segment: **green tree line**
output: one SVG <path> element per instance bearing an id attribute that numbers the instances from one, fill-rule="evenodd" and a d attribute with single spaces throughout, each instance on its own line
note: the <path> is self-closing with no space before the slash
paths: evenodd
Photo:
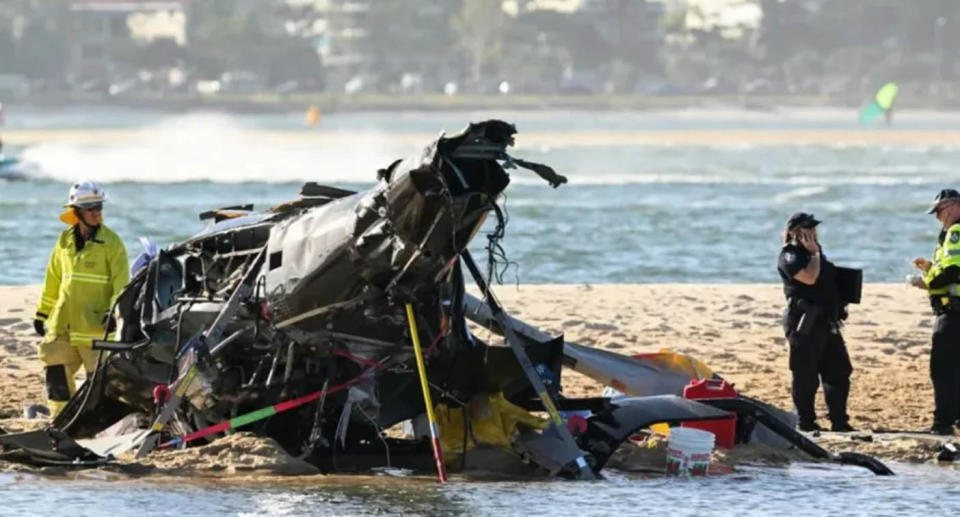
<path id="1" fill-rule="evenodd" d="M 518 92 L 579 92 L 581 86 L 594 93 L 599 83 L 608 92 L 635 93 L 642 85 L 658 82 L 741 91 L 752 83 L 783 93 L 821 93 L 830 87 L 861 93 L 886 80 L 949 82 L 959 77 L 956 56 L 960 35 L 960 3 L 955 0 L 745 0 L 763 11 L 758 27 L 746 27 L 734 38 L 721 28 L 687 27 L 685 12 L 664 12 L 660 5 L 640 0 L 610 0 L 599 9 L 564 12 L 525 9 L 523 0 L 517 13 L 508 15 L 497 0 L 386 0 L 366 2 L 367 8 L 340 23 L 352 24 L 364 34 L 353 41 L 327 40 L 334 52 L 351 52 L 363 58 L 343 73 L 367 75 L 374 89 L 388 91 L 406 75 L 414 74 L 432 89 L 453 80 L 466 91 L 489 92 L 502 80 L 508 80 Z M 108 52 L 122 74 L 177 65 L 196 78 L 214 78 L 229 70 L 250 71 L 271 85 L 294 79 L 320 87 L 331 69 L 318 52 L 320 36 L 307 30 L 328 15 L 310 4 L 292 6 L 278 0 L 206 0 L 187 2 L 187 40 L 183 48 L 169 39 L 143 43 L 117 37 Z M 62 82 L 82 28 L 68 0 L 5 0 L 0 3 L 0 72 Z"/>

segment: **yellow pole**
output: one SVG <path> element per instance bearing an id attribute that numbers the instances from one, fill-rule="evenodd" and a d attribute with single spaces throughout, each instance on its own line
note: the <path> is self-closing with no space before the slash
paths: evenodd
<path id="1" fill-rule="evenodd" d="M 412 304 L 408 303 L 406 306 L 406 312 L 409 324 L 420 381 L 430 429 L 433 452 L 437 468 L 438 476 L 441 483 L 445 483 L 447 479 L 443 459 L 438 427 L 430 394 L 428 381 L 417 328 L 415 316 Z"/>

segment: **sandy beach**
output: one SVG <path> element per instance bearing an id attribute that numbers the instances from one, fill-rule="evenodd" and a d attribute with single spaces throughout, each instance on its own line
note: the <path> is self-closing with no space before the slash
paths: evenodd
<path id="1" fill-rule="evenodd" d="M 740 392 L 788 410 L 792 409 L 787 354 L 779 320 L 783 299 L 780 286 L 759 284 L 739 285 L 657 284 L 647 285 L 535 285 L 498 287 L 498 295 L 509 313 L 544 330 L 564 334 L 569 341 L 626 354 L 670 350 L 695 355 L 736 386 Z M 849 409 L 854 427 L 866 431 L 903 430 L 919 431 L 932 425 L 933 394 L 928 375 L 929 345 L 932 317 L 923 293 L 901 285 L 872 284 L 864 286 L 863 305 L 851 307 L 845 334 L 854 369 Z M 12 432 L 34 424 L 20 419 L 24 402 L 43 402 L 41 368 L 34 355 L 36 339 L 31 322 L 39 287 L 0 287 L 0 427 Z M 935 456 L 937 442 L 920 440 L 851 440 L 848 436 L 826 434 L 818 439 L 838 449 L 870 452 L 889 459 L 925 461 Z M 564 392 L 570 396 L 598 396 L 604 387 L 572 371 L 564 371 Z M 818 400 L 818 414 L 825 425 L 825 406 Z M 501 339 L 482 331 L 479 336 L 492 340 Z"/>

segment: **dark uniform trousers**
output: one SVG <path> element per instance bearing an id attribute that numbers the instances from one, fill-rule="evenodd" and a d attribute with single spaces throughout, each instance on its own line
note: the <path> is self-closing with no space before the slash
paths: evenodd
<path id="1" fill-rule="evenodd" d="M 945 312 L 937 315 L 934 327 L 930 360 L 930 373 L 933 386 L 935 403 L 934 420 L 934 426 L 953 426 L 960 415 L 960 312 Z"/>
<path id="2" fill-rule="evenodd" d="M 848 416 L 846 411 L 852 367 L 846 347 L 837 323 L 824 316 L 820 316 L 806 335 L 800 334 L 796 329 L 802 312 L 790 309 L 784 317 L 784 327 L 790 348 L 789 365 L 792 372 L 792 397 L 801 423 L 812 423 L 816 421 L 814 406 L 816 392 L 822 379 L 825 402 L 828 408 L 830 421 L 835 425 L 848 423 Z"/>

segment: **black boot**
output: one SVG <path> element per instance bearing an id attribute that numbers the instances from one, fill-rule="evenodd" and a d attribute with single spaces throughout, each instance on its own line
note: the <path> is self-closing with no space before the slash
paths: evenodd
<path id="1" fill-rule="evenodd" d="M 797 427 L 801 431 L 807 432 L 820 431 L 825 430 L 814 421 L 799 421 Z"/>
<path id="2" fill-rule="evenodd" d="M 843 433 L 850 432 L 856 432 L 857 430 L 850 425 L 849 422 L 836 422 L 831 424 L 831 430 L 834 432 L 839 432 Z"/>
<path id="3" fill-rule="evenodd" d="M 936 435 L 945 436 L 954 436 L 954 428 L 950 425 L 946 425 L 934 424 L 929 431 L 931 433 Z"/>

